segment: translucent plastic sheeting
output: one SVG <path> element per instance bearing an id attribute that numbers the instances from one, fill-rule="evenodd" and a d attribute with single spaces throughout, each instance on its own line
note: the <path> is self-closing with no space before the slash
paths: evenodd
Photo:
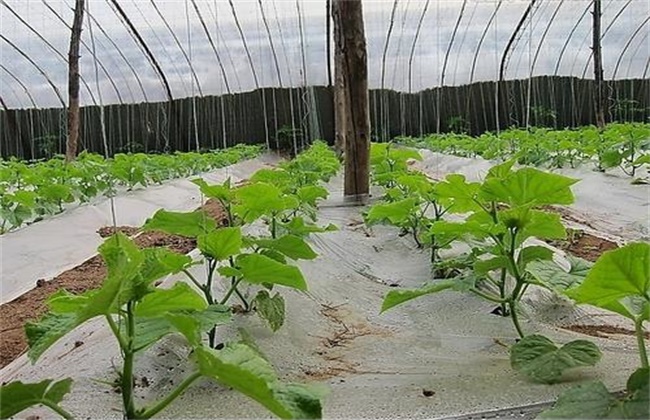
<path id="1" fill-rule="evenodd" d="M 0 259 L 1 263 L 0 292 L 1 302 L 4 303 L 12 300 L 34 287 L 38 279 L 49 279 L 66 270 L 74 267 L 96 254 L 96 249 L 104 241 L 96 232 L 100 227 L 112 226 L 111 205 L 109 198 L 94 203 L 69 209 L 61 214 L 15 231 L 0 236 Z M 123 193 L 114 198 L 116 213 L 116 224 L 139 227 L 155 212 L 162 208 L 172 211 L 186 211 L 200 207 L 202 198 L 198 187 L 187 179 L 172 180 L 158 185 Z M 234 181 L 245 179 L 259 169 L 276 160 L 270 156 L 265 156 L 260 158 L 246 161 L 202 175 L 209 183 L 224 182 L 229 176 Z"/>
<path id="2" fill-rule="evenodd" d="M 516 335 L 510 319 L 491 315 L 492 305 L 467 294 L 447 292 L 419 299 L 379 316 L 379 310 L 384 295 L 396 284 L 405 287 L 417 287 L 430 277 L 429 253 L 416 249 L 410 238 L 400 238 L 397 229 L 379 226 L 370 230 L 364 228 L 358 207 L 339 206 L 343 182 L 339 176 L 329 184 L 332 200 L 322 204 L 318 222 L 337 224 L 339 231 L 313 236 L 312 243 L 320 258 L 299 264 L 308 282 L 309 290 L 306 294 L 283 289 L 287 316 L 286 324 L 274 335 L 255 315 L 237 316 L 234 325 L 219 330 L 221 339 L 236 338 L 238 328 L 245 328 L 284 380 L 322 383 L 331 391 L 324 401 L 324 416 L 328 418 L 436 418 L 551 401 L 574 383 L 541 386 L 529 382 L 510 368 L 508 349 L 502 343 L 514 343 Z M 1 381 L 70 377 L 76 381 L 72 392 L 63 405 L 79 417 L 120 418 L 120 396 L 96 380 L 112 381 L 115 377 L 114 364 L 120 364 L 119 351 L 103 320 L 96 320 L 76 330 L 51 348 L 35 366 L 31 366 L 24 355 L 0 372 Z M 204 380 L 191 387 L 160 415 L 170 418 L 264 418 L 269 415 L 258 405 L 232 390 Z M 191 367 L 187 348 L 173 336 L 148 351 L 136 362 L 136 376 L 147 378 L 149 386 L 136 388 L 141 401 L 151 401 L 170 391 Z M 603 380 L 610 389 L 623 390 L 627 376 L 639 364 L 633 337 L 618 336 L 614 339 L 590 338 L 603 350 L 603 358 L 596 367 L 575 370 L 566 377 L 574 380 Z M 552 321 L 524 319 L 523 329 L 544 334 L 561 343 L 583 336 L 556 327 Z M 577 312 L 571 305 L 555 302 L 544 311 Z M 205 266 L 193 267 L 193 274 L 200 279 L 205 275 Z M 218 294 L 224 293 L 226 285 L 217 281 Z M 29 413 L 48 415 L 44 410 L 33 410 Z M 424 397 L 423 390 L 434 392 L 432 397 Z M 167 287 L 176 279 L 171 277 L 162 286 Z M 581 308 L 580 313 L 583 320 L 589 316 Z"/>
<path id="3" fill-rule="evenodd" d="M 161 2 L 137 0 L 88 2 L 81 47 L 82 104 L 97 104 L 100 97 L 107 103 L 131 103 L 168 100 L 167 85 L 173 98 L 243 92 L 260 87 L 327 85 L 333 72 L 331 36 L 327 34 L 327 0 L 184 0 Z M 537 1 L 519 34 L 514 31 L 531 0 L 459 0 L 433 1 L 385 0 L 363 2 L 368 50 L 370 87 L 408 91 L 410 80 L 414 92 L 439 85 L 443 78 L 449 86 L 497 79 L 502 55 L 512 35 L 514 42 L 508 56 L 505 75 L 508 79 L 523 78 L 533 75 L 591 76 L 591 0 L 565 0 Z M 67 70 L 66 61 L 74 1 L 36 1 L 2 0 L 0 23 L 6 40 L 2 40 L 3 67 L 0 73 L 0 94 L 9 108 L 61 106 L 47 76 L 60 92 L 65 93 Z M 649 3 L 641 0 L 602 0 L 602 41 L 605 78 L 642 78 L 647 72 L 647 44 Z M 115 3 L 119 5 L 157 63 L 159 71 L 116 8 Z M 94 63 L 98 62 L 99 88 L 93 83 Z M 96 46 L 96 54 L 91 53 L 93 40 Z M 443 65 L 448 51 L 448 66 Z"/>

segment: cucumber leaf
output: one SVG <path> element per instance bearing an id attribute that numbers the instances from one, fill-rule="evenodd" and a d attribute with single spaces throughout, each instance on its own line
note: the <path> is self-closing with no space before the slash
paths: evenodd
<path id="1" fill-rule="evenodd" d="M 566 292 L 568 296 L 574 299 L 577 303 L 588 304 L 618 313 L 633 320 L 640 316 L 646 320 L 650 319 L 650 244 L 644 243 L 631 243 L 621 248 L 606 252 L 598 259 L 580 286 Z"/>
<path id="2" fill-rule="evenodd" d="M 20 381 L 11 382 L 0 387 L 0 418 L 5 419 L 12 417 L 30 407 L 40 404 L 60 409 L 59 405 L 62 401 L 66 394 L 70 392 L 73 379 L 67 378 L 56 382 L 50 379 L 45 380 L 38 383 L 24 383 Z"/>
<path id="3" fill-rule="evenodd" d="M 510 349 L 510 358 L 511 364 L 514 369 L 523 373 L 535 382 L 546 383 L 555 383 L 560 379 L 564 371 L 570 368 L 595 365 L 601 359 L 601 353 L 597 346 L 591 342 L 584 340 L 576 340 L 568 343 L 558 348 L 549 338 L 535 334 L 524 337 Z"/>

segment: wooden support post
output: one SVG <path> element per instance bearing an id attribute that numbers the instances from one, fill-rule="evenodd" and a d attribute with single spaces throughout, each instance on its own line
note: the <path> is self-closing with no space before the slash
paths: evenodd
<path id="1" fill-rule="evenodd" d="M 67 118 L 68 124 L 68 137 L 66 147 L 66 162 L 72 161 L 76 158 L 80 131 L 79 90 L 79 58 L 80 40 L 82 29 L 85 0 L 76 0 L 75 6 L 73 23 L 71 31 L 70 45 L 68 56 L 69 65 L 68 86 L 68 93 L 69 97 Z"/>
<path id="2" fill-rule="evenodd" d="M 604 95 L 604 82 L 601 45 L 601 0 L 594 0 L 593 6 L 594 8 L 592 13 L 593 17 L 593 34 L 592 47 L 594 63 L 595 86 L 594 87 L 594 104 L 596 123 L 599 129 L 603 129 L 605 126 L 605 117 L 606 99 Z"/>
<path id="3" fill-rule="evenodd" d="M 337 126 L 337 134 L 343 134 L 345 161 L 344 195 L 346 200 L 359 203 L 366 203 L 369 192 L 369 167 L 370 131 L 367 55 L 361 0 L 334 0 L 332 10 L 334 21 L 335 43 L 335 66 L 337 90 L 342 87 L 343 97 L 337 97 L 336 107 L 341 109 L 334 111 L 343 126 Z"/>

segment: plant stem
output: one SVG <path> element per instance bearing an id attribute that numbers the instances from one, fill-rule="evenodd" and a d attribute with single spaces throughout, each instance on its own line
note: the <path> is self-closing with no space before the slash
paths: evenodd
<path id="1" fill-rule="evenodd" d="M 241 278 L 238 278 L 232 283 L 230 288 L 224 297 L 221 301 L 220 304 L 224 305 L 232 295 L 235 291 L 238 285 L 241 281 Z"/>
<path id="2" fill-rule="evenodd" d="M 198 281 L 187 269 L 183 269 L 182 271 L 192 282 L 195 286 L 205 293 L 205 286 Z"/>
<path id="3" fill-rule="evenodd" d="M 128 302 L 126 314 L 127 320 L 127 325 L 126 332 L 127 336 L 126 343 L 126 348 L 123 349 L 123 354 L 124 364 L 122 373 L 121 390 L 125 415 L 126 419 L 133 419 L 137 417 L 133 395 L 133 372 L 134 358 L 135 354 L 133 350 L 134 337 L 135 333 L 135 322 L 133 310 L 133 302 Z"/>
<path id="4" fill-rule="evenodd" d="M 199 372 L 195 372 L 188 377 L 182 382 L 169 394 L 162 400 L 158 402 L 155 406 L 143 412 L 139 417 L 143 419 L 147 419 L 152 417 L 168 406 L 169 404 L 179 396 L 196 380 L 202 376 Z"/>
<path id="5" fill-rule="evenodd" d="M 643 327 L 642 329 L 643 319 L 640 315 L 635 321 L 635 328 L 639 353 L 641 361 L 642 368 L 648 368 L 649 364 L 647 352 L 645 345 Z"/>
<path id="6" fill-rule="evenodd" d="M 520 337 L 520 338 L 524 338 L 524 334 L 519 322 L 518 316 L 516 310 L 516 301 L 513 297 L 509 300 L 509 304 L 512 320 L 516 330 Z"/>
<path id="7" fill-rule="evenodd" d="M 120 333 L 119 328 L 115 323 L 115 322 L 110 314 L 108 314 L 104 317 L 106 317 L 108 323 L 111 330 L 118 341 L 120 347 L 122 351 L 125 351 L 127 345 L 124 339 Z"/>
<path id="8" fill-rule="evenodd" d="M 477 289 L 471 288 L 473 289 L 469 289 L 469 291 L 489 301 L 502 304 L 503 305 L 504 305 L 509 301 L 492 296 Z"/>
<path id="9" fill-rule="evenodd" d="M 48 401 L 41 401 L 41 403 L 49 408 L 65 419 L 68 420 L 74 419 L 73 415 L 71 414 L 67 411 L 60 407 L 55 404 L 51 403 Z"/>
<path id="10" fill-rule="evenodd" d="M 273 213 L 271 221 L 271 235 L 273 239 L 276 239 L 276 234 L 277 226 L 276 215 L 277 214 Z"/>

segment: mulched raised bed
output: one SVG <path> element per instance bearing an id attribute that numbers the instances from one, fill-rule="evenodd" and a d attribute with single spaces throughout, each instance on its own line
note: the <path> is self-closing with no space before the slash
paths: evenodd
<path id="1" fill-rule="evenodd" d="M 26 322 L 37 320 L 47 312 L 46 299 L 54 293 L 62 289 L 78 294 L 99 287 L 106 276 L 106 267 L 100 255 L 95 255 L 78 266 L 64 272 L 48 282 L 42 279 L 33 280 L 36 287 L 10 302 L 0 305 L 0 368 L 5 366 L 28 350 L 27 342 L 23 327 Z M 155 247 L 166 247 L 175 252 L 186 254 L 196 248 L 196 241 L 190 238 L 153 231 L 154 232 L 143 232 L 133 238 L 134 242 L 142 248 Z M 202 208 L 219 223 L 223 224 L 225 220 L 223 209 L 217 201 L 209 200 Z M 100 228 L 97 232 L 100 236 L 105 237 L 112 235 L 116 230 L 131 236 L 139 231 L 139 227 L 120 226 L 116 229 L 110 226 Z"/>

